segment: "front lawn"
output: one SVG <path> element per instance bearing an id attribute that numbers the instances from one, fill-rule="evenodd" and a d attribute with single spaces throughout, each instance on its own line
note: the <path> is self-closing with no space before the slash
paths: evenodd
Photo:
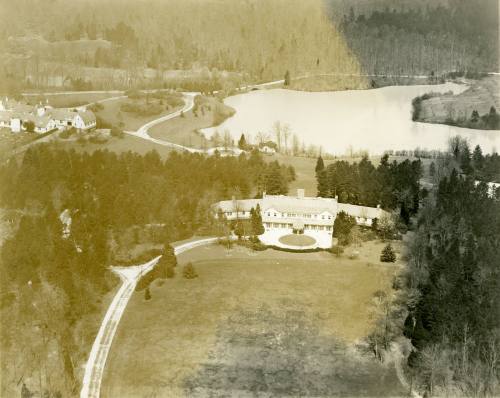
<path id="1" fill-rule="evenodd" d="M 404 394 L 393 367 L 384 366 L 373 357 L 359 352 L 353 345 L 369 334 L 374 324 L 373 309 L 375 305 L 374 293 L 381 290 L 389 292 L 394 275 L 398 273 L 399 265 L 382 265 L 378 259 L 383 243 L 370 241 L 362 248 L 360 256 L 354 260 L 325 253 L 295 254 L 275 251 L 253 252 L 237 246 L 229 252 L 221 246 L 200 247 L 180 255 L 175 278 L 151 285 L 151 300 L 145 301 L 143 292 L 134 294 L 123 317 L 107 363 L 101 393 L 105 397 L 173 397 L 238 396 L 356 396 L 400 396 Z M 182 277 L 182 265 L 192 262 L 199 277 L 190 281 Z"/>

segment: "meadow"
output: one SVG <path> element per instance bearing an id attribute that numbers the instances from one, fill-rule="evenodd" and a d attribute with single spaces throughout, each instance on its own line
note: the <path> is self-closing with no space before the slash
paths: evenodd
<path id="1" fill-rule="evenodd" d="M 135 292 L 123 317 L 108 360 L 102 388 L 103 396 L 133 397 L 138 396 L 299 396 L 395 396 L 403 393 L 393 367 L 384 365 L 355 347 L 374 328 L 376 300 L 374 294 L 380 290 L 391 294 L 393 277 L 400 271 L 400 263 L 389 265 L 380 263 L 378 257 L 383 244 L 379 242 L 367 242 L 360 249 L 359 258 L 337 257 L 325 252 L 301 254 L 274 251 L 252 252 L 238 246 L 229 251 L 221 246 L 198 248 L 180 255 L 176 277 L 154 282 L 151 288 L 152 299 L 146 302 L 143 292 Z M 199 277 L 195 279 L 183 279 L 181 269 L 188 261 L 192 262 Z"/>

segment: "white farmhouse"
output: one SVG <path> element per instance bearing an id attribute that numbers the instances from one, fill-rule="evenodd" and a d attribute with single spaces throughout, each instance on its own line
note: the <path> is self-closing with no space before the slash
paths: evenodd
<path id="1" fill-rule="evenodd" d="M 96 127 L 96 118 L 93 112 L 91 111 L 86 110 L 84 111 L 80 111 L 76 112 L 76 113 L 73 120 L 73 126 L 78 129 L 83 130 L 88 130 Z"/>
<path id="2" fill-rule="evenodd" d="M 273 146 L 266 145 L 264 144 L 259 146 L 259 150 L 261 153 L 270 154 L 275 154 L 276 152 L 275 148 L 271 147 Z"/>
<path id="3" fill-rule="evenodd" d="M 43 105 L 41 104 L 34 106 L 18 102 L 7 98 L 4 98 L 0 100 L 0 128 L 5 127 L 10 128 L 12 133 L 18 133 L 26 130 L 26 123 L 31 121 L 34 125 L 34 132 L 42 134 L 55 129 L 62 129 L 69 128 L 73 126 L 81 130 L 86 131 L 96 127 L 96 118 L 93 112 L 84 108 L 73 109 L 65 108 L 53 108 L 47 104 Z"/>
<path id="4" fill-rule="evenodd" d="M 219 202 L 214 206 L 217 212 L 221 211 L 228 220 L 246 219 L 250 218 L 250 210 L 260 205 L 262 220 L 266 231 L 259 238 L 263 244 L 288 247 L 280 242 L 280 238 L 292 234 L 303 234 L 312 238 L 316 242 L 310 247 L 330 248 L 332 244 L 333 227 L 337 214 L 342 211 L 354 217 L 359 225 L 372 226 L 373 219 L 382 217 L 384 211 L 379 207 L 375 208 L 355 205 L 338 203 L 337 198 L 306 197 L 303 189 L 299 189 L 296 196 L 272 195 L 263 195 L 262 199 L 229 200 Z"/>

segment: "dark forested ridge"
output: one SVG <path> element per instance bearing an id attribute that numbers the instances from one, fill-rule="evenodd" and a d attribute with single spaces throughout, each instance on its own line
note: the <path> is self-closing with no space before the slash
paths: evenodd
<path id="1" fill-rule="evenodd" d="M 340 76 L 366 74 L 395 75 L 441 75 L 451 72 L 472 73 L 498 71 L 498 2 L 494 0 L 456 0 L 400 2 L 383 0 L 339 3 L 333 0 L 288 1 L 280 0 L 218 1 L 132 0 L 80 1 L 54 0 L 44 2 L 36 0 L 19 0 L 15 2 L 4 1 L 0 15 L 0 50 L 3 55 L 0 66 L 0 91 L 15 86 L 24 88 L 65 87 L 78 90 L 104 88 L 151 87 L 167 82 L 177 87 L 190 83 L 190 89 L 208 86 L 228 90 L 248 81 L 266 81 L 280 79 L 289 71 L 291 78 L 306 75 L 331 75 Z M 367 88 L 367 82 L 360 78 L 359 85 Z M 19 23 L 18 15 L 23 15 L 23 22 Z"/>
<path id="2" fill-rule="evenodd" d="M 149 224 L 163 225 L 160 240 L 165 243 L 187 238 L 198 232 L 209 233 L 213 220 L 211 205 L 217 200 L 257 195 L 265 190 L 272 193 L 286 193 L 294 171 L 275 162 L 265 163 L 258 152 L 237 158 L 173 153 L 163 162 L 155 151 L 142 156 L 131 152 L 120 155 L 106 151 L 97 151 L 91 154 L 59 150 L 43 144 L 29 149 L 19 164 L 13 160 L 0 168 L 0 191 L 1 207 L 6 213 L 4 222 L 11 224 L 12 234 L 3 244 L 0 253 L 1 312 L 2 324 L 10 327 L 1 327 L 2 375 L 2 396 L 11 396 L 21 388 L 16 384 L 21 377 L 30 388 L 54 394 L 58 391 L 67 397 L 77 392 L 79 381 L 78 366 L 85 362 L 100 321 L 101 300 L 112 285 L 106 270 L 110 264 L 112 248 L 117 238 L 131 228 Z M 64 237 L 60 215 L 67 208 L 72 220 L 69 236 Z"/>
<path id="3" fill-rule="evenodd" d="M 342 18 L 341 27 L 349 46 L 356 56 L 365 72 L 372 74 L 382 74 L 441 75 L 451 71 L 472 72 L 493 72 L 499 70 L 499 41 L 498 0 L 451 0 L 446 2 L 413 2 L 405 7 L 386 3 L 384 7 L 368 9 L 367 3 L 357 9 L 355 2 Z"/>

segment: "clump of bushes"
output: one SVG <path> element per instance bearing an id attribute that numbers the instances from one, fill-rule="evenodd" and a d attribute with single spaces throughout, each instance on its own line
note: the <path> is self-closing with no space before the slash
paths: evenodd
<path id="1" fill-rule="evenodd" d="M 396 256 L 395 252 L 390 243 L 386 245 L 382 251 L 380 258 L 380 261 L 383 262 L 395 262 L 396 260 Z"/>
<path id="2" fill-rule="evenodd" d="M 336 245 L 330 249 L 330 251 L 331 253 L 338 257 L 340 257 L 344 252 L 344 248 L 342 246 Z"/>
<path id="3" fill-rule="evenodd" d="M 194 267 L 190 261 L 183 269 L 183 277 L 187 279 L 193 279 L 198 277 L 198 275 Z"/>
<path id="4" fill-rule="evenodd" d="M 163 111 L 163 107 L 158 104 L 145 104 L 129 103 L 125 103 L 120 106 L 120 110 L 125 112 L 132 113 L 139 116 L 150 116 L 159 114 Z"/>
<path id="5" fill-rule="evenodd" d="M 66 139 L 67 139 L 72 135 L 76 134 L 76 129 L 73 127 L 70 128 L 65 130 L 64 130 L 59 134 L 59 138 Z"/>
<path id="6" fill-rule="evenodd" d="M 115 126 L 113 126 L 110 131 L 110 134 L 112 137 L 123 138 L 124 134 L 123 130 Z"/>
<path id="7" fill-rule="evenodd" d="M 126 96 L 131 99 L 139 99 L 144 97 L 145 95 L 145 94 L 135 89 L 130 89 L 132 90 L 127 90 L 125 93 Z"/>
<path id="8" fill-rule="evenodd" d="M 104 109 L 104 106 L 100 103 L 96 102 L 88 106 L 89 107 L 87 108 L 95 113 L 99 111 Z"/>
<path id="9" fill-rule="evenodd" d="M 172 266 L 167 266 L 166 269 L 166 278 L 170 278 L 168 279 L 174 278 L 175 274 L 175 268 Z"/>

